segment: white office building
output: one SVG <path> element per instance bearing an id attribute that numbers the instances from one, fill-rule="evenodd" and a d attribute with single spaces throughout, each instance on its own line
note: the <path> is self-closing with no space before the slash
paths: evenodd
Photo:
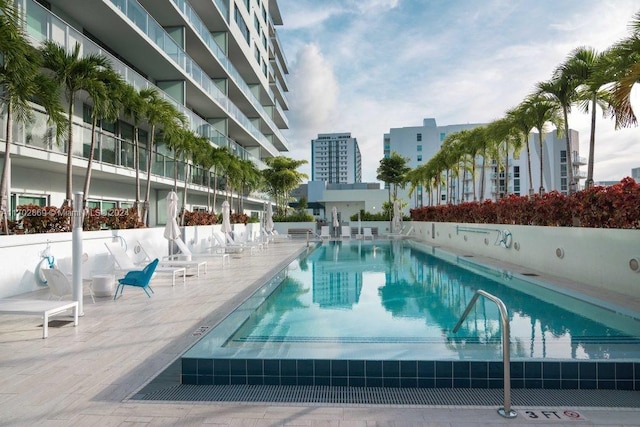
<path id="1" fill-rule="evenodd" d="M 362 181 L 362 163 L 360 150 L 358 144 L 357 139 L 351 137 L 351 133 L 327 133 L 323 134 L 318 134 L 318 138 L 311 141 L 311 181 L 324 181 L 330 184 L 347 184 L 358 183 Z"/>
<path id="2" fill-rule="evenodd" d="M 537 193 L 541 187 L 540 172 L 540 145 L 537 133 L 530 133 L 529 138 L 529 148 L 531 156 L 531 179 L 530 181 L 526 147 L 516 155 L 510 152 L 507 172 L 502 158 L 500 168 L 494 160 L 484 166 L 484 199 L 497 199 L 507 194 L 528 195 L 531 187 Z M 474 128 L 485 124 L 464 124 L 437 126 L 435 118 L 426 118 L 422 126 L 398 128 L 392 128 L 384 137 L 384 156 L 388 157 L 393 151 L 408 159 L 407 165 L 412 168 L 426 164 L 439 150 L 446 136 L 451 133 Z M 556 190 L 564 193 L 568 193 L 566 139 L 553 131 L 544 135 L 542 149 L 543 157 L 543 187 L 546 192 Z M 480 200 L 481 189 L 482 165 L 482 157 L 478 157 L 475 177 L 467 169 L 451 181 L 449 192 L 443 187 L 439 194 L 432 196 L 431 204 L 445 203 L 449 202 L 455 204 L 466 201 Z M 570 129 L 570 136 L 573 158 L 574 179 L 578 181 L 584 179 L 587 175 L 578 168 L 586 163 L 586 159 L 579 156 L 579 136 L 577 131 Z M 399 197 L 408 202 L 410 208 L 424 206 L 430 203 L 428 194 L 424 188 L 418 187 L 409 198 L 409 185 L 403 190 L 399 190 Z"/>
<path id="3" fill-rule="evenodd" d="M 78 43 L 82 56 L 94 53 L 106 56 L 119 74 L 136 89 L 155 88 L 187 116 L 189 129 L 205 137 L 215 146 L 227 147 L 238 157 L 251 160 L 261 169 L 265 167 L 264 160 L 288 151 L 290 146 L 280 130 L 288 128 L 287 63 L 276 28 L 283 24 L 277 0 L 16 0 L 25 17 L 26 31 L 36 47 L 44 40 L 53 40 L 70 51 Z M 42 107 L 35 105 L 35 121 L 28 125 L 16 124 L 12 139 L 10 193 L 12 212 L 18 205 L 29 203 L 60 206 L 65 198 L 66 160 L 65 143 L 58 145 L 48 137 L 48 129 Z M 114 123 L 102 123 L 98 132 L 89 205 L 104 209 L 131 206 L 135 198 L 132 119 L 122 116 Z M 209 171 L 196 166 L 189 168 L 162 143 L 153 148 L 151 176 L 145 176 L 148 129 L 141 121 L 140 138 L 141 183 L 151 180 L 150 219 L 151 225 L 165 222 L 165 196 L 174 186 L 174 167 L 178 172 L 178 188 L 188 185 L 187 209 L 196 210 L 206 207 Z M 86 167 L 91 133 L 89 120 L 90 102 L 81 94 L 76 99 L 74 115 L 73 192 L 81 191 Z M 259 193 L 245 196 L 244 210 L 256 213 L 263 210 L 264 200 Z M 226 197 L 224 179 L 219 181 L 217 209 Z M 6 115 L 0 117 L 0 139 L 5 139 Z"/>

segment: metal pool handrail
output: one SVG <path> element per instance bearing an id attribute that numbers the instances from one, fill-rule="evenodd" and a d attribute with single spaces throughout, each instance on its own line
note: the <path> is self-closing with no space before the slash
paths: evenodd
<path id="1" fill-rule="evenodd" d="M 483 290 L 477 290 L 465 310 L 460 319 L 454 328 L 452 333 L 456 333 L 480 296 L 483 296 L 495 303 L 499 309 L 501 321 L 502 331 L 503 364 L 504 366 L 504 407 L 498 409 L 498 413 L 505 418 L 516 418 L 517 412 L 511 409 L 510 369 L 510 326 L 506 308 L 502 300 L 495 296 Z"/>

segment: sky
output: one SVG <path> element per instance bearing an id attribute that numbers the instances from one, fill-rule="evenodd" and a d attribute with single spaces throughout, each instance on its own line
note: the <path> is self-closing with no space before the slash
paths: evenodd
<path id="1" fill-rule="evenodd" d="M 629 24 L 640 9 L 640 0 L 277 0 L 284 23 L 278 30 L 288 66 L 289 129 L 284 131 L 290 146 L 288 157 L 310 161 L 310 143 L 319 133 L 350 132 L 358 141 L 362 155 L 363 182 L 376 182 L 376 170 L 383 155 L 383 135 L 393 128 L 421 126 L 424 118 L 435 118 L 438 125 L 470 123 L 486 123 L 502 118 L 507 110 L 516 106 L 533 91 L 538 82 L 549 80 L 555 70 L 576 47 L 586 46 L 602 51 L 630 34 Z M 612 118 L 603 118 L 600 110 L 597 118 L 594 177 L 596 181 L 617 181 L 631 174 L 631 168 L 640 167 L 640 127 L 615 130 Z M 590 116 L 573 107 L 568 126 L 580 133 L 580 156 L 587 158 L 589 153 Z M 640 88 L 633 88 L 632 103 L 640 115 Z M 310 163 L 298 169 L 310 175 Z"/>

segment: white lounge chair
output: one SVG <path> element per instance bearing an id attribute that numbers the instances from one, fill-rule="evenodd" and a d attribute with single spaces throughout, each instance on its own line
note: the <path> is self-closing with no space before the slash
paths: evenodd
<path id="1" fill-rule="evenodd" d="M 194 253 L 190 250 L 186 244 L 180 237 L 174 240 L 180 251 L 179 256 L 183 258 L 176 258 L 179 259 L 184 259 L 190 261 L 194 261 L 207 262 L 203 260 L 210 260 L 216 258 L 221 260 L 223 265 L 230 262 L 229 254 L 225 253 L 220 253 L 216 252 L 212 253 Z"/>
<path id="2" fill-rule="evenodd" d="M 292 237 L 287 234 L 281 234 L 275 229 L 273 229 L 271 233 L 272 237 L 273 237 L 274 241 L 283 240 L 288 240 Z"/>
<path id="3" fill-rule="evenodd" d="M 205 275 L 207 272 L 207 262 L 200 260 L 172 259 L 167 255 L 163 255 L 157 252 L 152 245 L 148 242 L 138 240 L 137 243 L 140 249 L 145 254 L 145 261 L 149 262 L 156 258 L 160 260 L 158 267 L 161 268 L 168 266 L 173 267 L 196 268 L 196 274 L 198 278 L 200 275 L 200 269 L 203 268 Z"/>
<path id="4" fill-rule="evenodd" d="M 228 245 L 229 244 L 232 246 L 239 246 L 244 248 L 248 248 L 250 250 L 250 254 L 252 254 L 257 250 L 262 251 L 263 247 L 262 243 L 249 241 L 245 235 L 241 233 L 237 233 L 237 237 L 230 233 L 225 233 Z"/>
<path id="5" fill-rule="evenodd" d="M 320 236 L 321 240 L 329 239 L 331 238 L 330 231 L 330 227 L 328 226 L 321 226 L 321 231 Z"/>
<path id="6" fill-rule="evenodd" d="M 131 271 L 141 270 L 141 266 L 136 264 L 126 253 L 126 251 L 121 247 L 119 243 L 115 243 L 105 242 L 105 246 L 115 261 L 117 272 L 122 276 Z M 154 273 L 167 273 L 172 275 L 172 285 L 175 286 L 175 276 L 181 273 L 183 278 L 183 284 L 186 283 L 186 267 L 166 266 L 161 267 L 157 266 Z"/>
<path id="7" fill-rule="evenodd" d="M 231 253 L 236 254 L 243 252 L 244 247 L 240 245 L 233 245 L 227 242 L 227 239 L 224 233 L 215 229 L 212 234 L 217 243 L 224 251 L 227 256 Z"/>
<path id="8" fill-rule="evenodd" d="M 373 240 L 374 237 L 372 233 L 372 229 L 370 228 L 363 228 L 363 240 L 365 240 L 368 238 L 372 240 Z"/>
<path id="9" fill-rule="evenodd" d="M 349 226 L 342 226 L 341 229 L 341 238 L 344 239 L 351 239 L 351 227 Z"/>

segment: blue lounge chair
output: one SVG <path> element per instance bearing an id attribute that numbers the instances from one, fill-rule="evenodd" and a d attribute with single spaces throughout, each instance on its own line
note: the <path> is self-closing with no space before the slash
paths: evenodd
<path id="1" fill-rule="evenodd" d="M 151 297 L 147 289 L 153 293 L 152 288 L 148 285 L 159 262 L 158 258 L 156 258 L 146 266 L 143 270 L 129 271 L 123 278 L 119 279 L 114 296 L 114 301 L 118 295 L 118 290 L 122 296 L 124 286 L 135 286 L 140 287 L 144 290 L 148 297 Z"/>

